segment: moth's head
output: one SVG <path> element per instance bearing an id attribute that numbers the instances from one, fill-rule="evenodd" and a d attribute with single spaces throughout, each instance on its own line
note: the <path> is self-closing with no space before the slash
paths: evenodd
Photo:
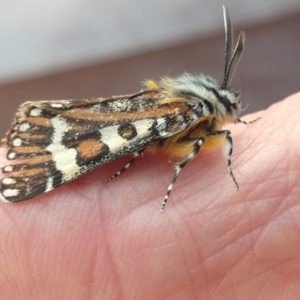
<path id="1" fill-rule="evenodd" d="M 242 92 L 234 92 L 230 89 L 226 87 L 225 88 L 212 78 L 208 76 L 201 75 L 195 76 L 186 73 L 173 80 L 173 87 L 176 87 L 173 95 L 188 99 L 185 101 L 193 101 L 200 102 L 203 106 L 203 114 L 206 116 L 212 115 L 222 123 L 234 123 L 238 121 L 242 110 L 242 104 L 240 98 Z"/>
<path id="2" fill-rule="evenodd" d="M 167 97 L 170 98 L 178 99 L 178 101 L 195 102 L 200 102 L 203 107 L 203 116 L 214 116 L 222 122 L 236 122 L 240 116 L 241 108 L 240 93 L 236 93 L 227 88 L 225 88 L 212 78 L 208 76 L 200 75 L 192 75 L 188 73 L 185 73 L 176 78 L 172 78 L 166 77 L 162 78 L 158 85 L 159 91 Z"/>
<path id="3" fill-rule="evenodd" d="M 220 95 L 218 96 L 219 106 L 220 111 L 222 114 L 224 119 L 228 122 L 236 122 L 239 118 L 242 110 L 240 97 L 241 93 L 239 92 L 233 92 L 228 89 L 223 89 L 221 87 L 218 93 Z"/>

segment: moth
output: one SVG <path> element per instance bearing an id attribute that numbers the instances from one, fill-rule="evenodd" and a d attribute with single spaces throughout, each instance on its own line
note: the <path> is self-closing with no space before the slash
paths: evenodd
<path id="1" fill-rule="evenodd" d="M 231 166 L 232 140 L 230 131 L 222 129 L 226 123 L 239 123 L 250 124 L 240 119 L 241 109 L 240 93 L 232 92 L 228 87 L 239 61 L 244 48 L 245 34 L 241 32 L 234 50 L 232 50 L 232 30 L 227 8 L 223 6 L 225 33 L 225 61 L 224 78 L 222 84 L 207 76 L 185 73 L 175 78 L 163 77 L 159 82 L 147 81 L 145 89 L 135 94 L 100 98 L 77 100 L 58 100 L 26 102 L 19 108 L 11 127 L 2 141 L 3 146 L 8 149 L 7 158 L 11 163 L 3 167 L 2 171 L 5 176 L 0 183 L 0 196 L 4 201 L 13 202 L 25 201 L 47 192 L 121 156 L 132 154 L 132 159 L 118 172 L 107 180 L 113 179 L 122 173 L 147 149 L 155 150 L 161 149 L 171 156 L 177 158 L 174 177 L 168 187 L 161 209 L 163 211 L 178 175 L 188 162 L 192 160 L 200 149 L 208 149 L 222 146 L 228 162 L 228 170 L 237 188 L 238 184 L 233 174 Z"/>

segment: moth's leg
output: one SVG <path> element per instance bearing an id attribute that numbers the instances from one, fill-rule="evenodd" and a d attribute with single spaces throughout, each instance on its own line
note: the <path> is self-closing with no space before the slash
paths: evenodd
<path id="1" fill-rule="evenodd" d="M 215 131 L 208 134 L 206 135 L 209 136 L 216 136 L 225 135 L 225 140 L 223 144 L 223 150 L 224 154 L 227 159 L 228 163 L 228 169 L 233 180 L 237 188 L 237 190 L 239 190 L 239 186 L 233 174 L 231 166 L 231 160 L 233 145 L 231 134 L 232 133 L 228 130 L 223 130 L 219 131 Z"/>
<path id="2" fill-rule="evenodd" d="M 110 181 L 114 179 L 120 175 L 129 168 L 136 159 L 141 155 L 144 150 L 144 149 L 140 151 L 138 151 L 133 153 L 133 156 L 129 162 L 120 170 L 110 177 L 106 179 L 106 182 Z"/>
<path id="3" fill-rule="evenodd" d="M 195 142 L 193 151 L 180 162 L 176 164 L 175 174 L 171 182 L 168 187 L 167 192 L 162 204 L 161 208 L 161 212 L 163 212 L 171 192 L 176 180 L 177 179 L 180 172 L 184 167 L 187 163 L 195 157 L 199 151 L 204 141 L 204 138 L 202 137 L 194 140 Z"/>
<path id="4" fill-rule="evenodd" d="M 246 125 L 251 124 L 255 122 L 260 119 L 262 118 L 260 117 L 259 117 L 251 121 L 246 122 L 248 121 L 244 121 L 240 119 L 238 119 L 238 122 Z"/>

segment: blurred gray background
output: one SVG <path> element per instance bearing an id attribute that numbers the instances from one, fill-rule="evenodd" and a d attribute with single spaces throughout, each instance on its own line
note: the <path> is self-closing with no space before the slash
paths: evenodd
<path id="1" fill-rule="evenodd" d="M 243 0 L 208 1 L 198 0 L 100 0 L 54 0 L 50 1 L 28 0 L 19 1 L 1 0 L 0 11 L 0 133 L 1 137 L 9 126 L 17 107 L 27 100 L 63 99 L 101 97 L 136 92 L 141 89 L 141 81 L 146 78 L 156 79 L 164 75 L 175 76 L 183 72 L 203 73 L 222 80 L 224 60 L 224 42 L 222 4 L 228 7 L 236 38 L 240 29 L 246 32 L 246 45 L 245 52 L 232 84 L 233 89 L 243 91 L 242 99 L 245 107 L 249 103 L 246 113 L 265 108 L 291 94 L 300 90 L 300 0 Z"/>

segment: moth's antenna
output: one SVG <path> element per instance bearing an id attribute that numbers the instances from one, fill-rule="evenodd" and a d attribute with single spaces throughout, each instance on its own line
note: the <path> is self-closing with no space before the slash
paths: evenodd
<path id="1" fill-rule="evenodd" d="M 225 89 L 229 83 L 230 83 L 235 71 L 241 57 L 242 53 L 244 49 L 245 36 L 244 32 L 241 32 L 238 39 L 234 52 L 232 54 L 232 40 L 233 42 L 232 33 L 232 29 L 230 20 L 228 12 L 225 6 L 223 5 L 224 26 L 225 28 L 225 60 L 224 77 L 223 81 L 222 88 Z"/>
<path id="2" fill-rule="evenodd" d="M 232 29 L 230 20 L 228 12 L 224 4 L 223 7 L 223 16 L 224 20 L 225 38 L 225 59 L 224 78 L 222 87 L 226 88 L 227 84 L 227 76 L 229 64 L 232 54 L 232 42 L 233 44 L 232 37 Z"/>

